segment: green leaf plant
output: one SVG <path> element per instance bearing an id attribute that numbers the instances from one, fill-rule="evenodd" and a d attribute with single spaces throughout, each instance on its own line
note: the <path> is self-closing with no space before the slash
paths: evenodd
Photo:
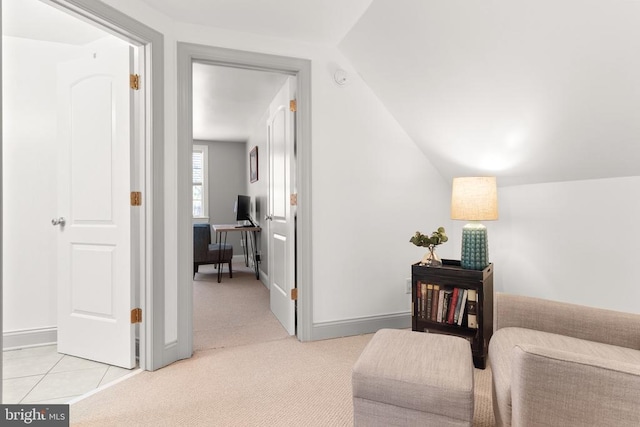
<path id="1" fill-rule="evenodd" d="M 440 227 L 429 236 L 425 235 L 418 231 L 411 237 L 410 242 L 417 246 L 423 247 L 436 246 L 449 241 L 445 231 L 444 227 Z"/>

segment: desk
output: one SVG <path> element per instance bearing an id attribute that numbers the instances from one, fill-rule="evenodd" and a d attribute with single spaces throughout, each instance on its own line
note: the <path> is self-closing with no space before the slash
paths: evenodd
<path id="1" fill-rule="evenodd" d="M 249 242 L 251 247 L 251 254 L 255 271 L 256 279 L 259 279 L 259 271 L 257 259 L 256 233 L 261 231 L 261 227 L 255 226 L 240 226 L 233 224 L 212 224 L 211 226 L 212 230 L 215 235 L 215 242 L 218 243 L 226 244 L 228 232 L 241 232 L 245 242 L 243 249 L 245 260 L 245 265 L 249 266 Z M 221 283 L 222 272 L 222 268 L 218 268 L 218 283 Z M 249 238 L 247 243 L 247 234 Z"/>

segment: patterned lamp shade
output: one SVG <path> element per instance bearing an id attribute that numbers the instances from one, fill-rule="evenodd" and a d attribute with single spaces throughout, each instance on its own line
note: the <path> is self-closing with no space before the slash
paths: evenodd
<path id="1" fill-rule="evenodd" d="M 485 220 L 498 220 L 496 177 L 461 177 L 453 179 L 451 209 L 451 218 L 455 220 L 462 220 L 473 221 L 463 227 L 462 242 L 461 267 L 468 269 L 481 270 L 489 265 L 488 244 L 488 239 L 486 227 L 478 222 Z"/>

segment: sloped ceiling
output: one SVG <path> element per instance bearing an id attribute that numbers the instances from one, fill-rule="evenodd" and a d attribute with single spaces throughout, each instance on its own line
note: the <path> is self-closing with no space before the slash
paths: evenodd
<path id="1" fill-rule="evenodd" d="M 444 177 L 496 174 L 499 185 L 507 185 L 640 175 L 640 0 L 353 0 L 342 2 L 331 0 L 142 0 L 175 20 L 338 47 Z M 242 75 L 217 77 L 223 83 L 200 90 L 202 111 L 201 124 L 209 129 L 194 127 L 195 138 L 241 140 L 247 137 L 212 124 L 232 110 L 219 101 L 235 85 L 248 86 Z M 62 38 L 71 24 L 40 20 L 6 20 L 6 15 L 35 17 L 17 8 L 28 2 L 21 0 L 3 0 L 5 34 L 47 39 L 51 32 L 39 37 L 38 30 L 55 28 L 57 36 Z M 90 30 L 85 38 L 97 37 Z M 232 96 L 236 103 L 245 96 Z M 268 88 L 272 76 L 265 76 Z"/>
<path id="2" fill-rule="evenodd" d="M 179 21 L 296 40 L 338 46 L 360 74 L 445 178 L 468 175 L 497 175 L 499 185 L 507 185 L 640 175 L 640 0 L 354 0 L 346 2 L 331 0 L 144 0 L 149 5 Z"/>
<path id="3" fill-rule="evenodd" d="M 328 0 L 142 0 L 147 4 L 178 21 L 273 37 L 285 38 L 312 43 L 336 45 L 367 8 L 372 0 L 350 0 L 346 1 Z"/>
<path id="4" fill-rule="evenodd" d="M 400 123 L 446 178 L 469 175 L 497 175 L 499 185 L 506 185 L 640 175 L 640 1 L 620 0 L 375 0 L 338 46 Z"/>

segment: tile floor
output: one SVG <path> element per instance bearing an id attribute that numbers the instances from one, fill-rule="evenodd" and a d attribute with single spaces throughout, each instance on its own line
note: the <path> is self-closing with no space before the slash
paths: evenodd
<path id="1" fill-rule="evenodd" d="M 57 353 L 56 345 L 45 346 L 3 351 L 3 403 L 7 404 L 30 403 L 44 403 L 59 404 L 66 403 L 134 371 Z"/>

